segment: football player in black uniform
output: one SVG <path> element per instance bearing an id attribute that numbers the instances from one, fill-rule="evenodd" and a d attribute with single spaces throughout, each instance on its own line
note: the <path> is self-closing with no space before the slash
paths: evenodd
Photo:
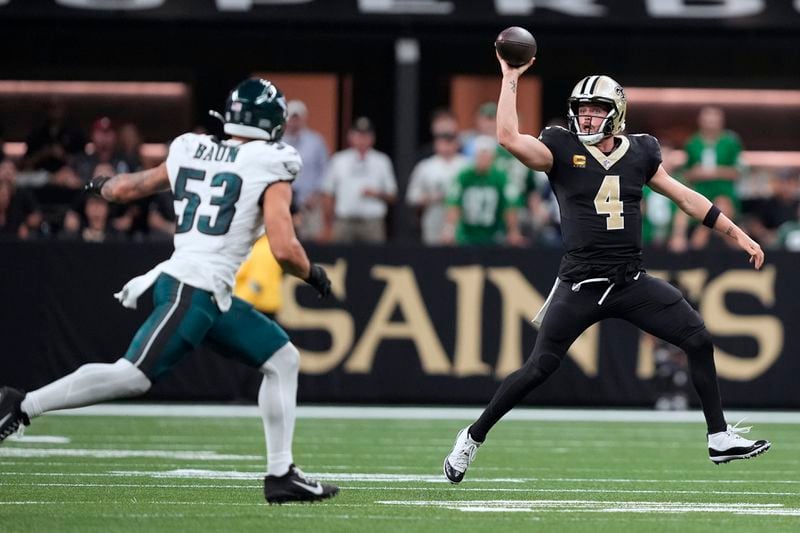
<path id="1" fill-rule="evenodd" d="M 592 75 L 578 82 L 568 100 L 568 128 L 547 127 L 538 138 L 519 133 L 516 106 L 516 90 L 519 77 L 535 60 L 514 69 L 498 56 L 503 75 L 497 114 L 497 131 L 499 143 L 530 168 L 546 172 L 559 203 L 565 249 L 556 283 L 534 322 L 540 327 L 533 352 L 521 368 L 506 378 L 478 420 L 460 431 L 452 451 L 444 460 L 444 474 L 453 483 L 460 482 L 489 430 L 512 408 L 557 370 L 571 344 L 587 327 L 606 318 L 621 318 L 683 349 L 689 358 L 692 381 L 701 401 L 707 424 L 709 458 L 716 464 L 753 457 L 770 448 L 767 440 L 752 441 L 739 436 L 750 429 L 729 426 L 724 418 L 717 382 L 712 340 L 699 314 L 694 310 L 675 287 L 644 272 L 641 267 L 642 188 L 646 185 L 674 201 L 684 212 L 734 240 L 748 255 L 757 270 L 762 266 L 765 256 L 759 245 L 702 196 L 673 179 L 662 167 L 658 140 L 647 134 L 624 135 L 626 104 L 624 89 L 608 76 Z"/>

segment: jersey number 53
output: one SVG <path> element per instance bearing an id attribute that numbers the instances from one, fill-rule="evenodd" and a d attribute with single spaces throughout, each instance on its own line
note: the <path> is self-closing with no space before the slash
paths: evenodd
<path id="1" fill-rule="evenodd" d="M 236 211 L 236 205 L 241 193 L 242 179 L 236 174 L 228 172 L 223 172 L 213 175 L 208 186 L 213 190 L 219 189 L 220 193 L 212 195 L 208 200 L 209 204 L 218 208 L 215 217 L 204 215 L 197 217 L 197 230 L 201 233 L 214 236 L 226 234 L 229 230 L 231 222 Z M 189 180 L 205 181 L 206 172 L 196 169 L 181 167 L 176 178 L 174 195 L 176 201 L 186 200 L 182 214 L 178 212 L 179 218 L 175 233 L 184 233 L 189 231 L 194 227 L 197 210 L 203 200 L 200 194 L 186 189 Z"/>

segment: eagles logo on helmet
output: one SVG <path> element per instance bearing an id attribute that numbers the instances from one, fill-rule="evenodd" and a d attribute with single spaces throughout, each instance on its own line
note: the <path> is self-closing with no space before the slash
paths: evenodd
<path id="1" fill-rule="evenodd" d="M 602 75 L 592 75 L 584 78 L 576 84 L 568 100 L 568 111 L 567 116 L 569 130 L 577 135 L 583 144 L 590 145 L 595 145 L 607 136 L 621 133 L 625 129 L 626 99 L 622 86 L 608 76 Z M 600 104 L 610 108 L 597 133 L 581 133 L 579 122 L 578 108 L 581 103 L 589 103 Z"/>
<path id="2" fill-rule="evenodd" d="M 210 114 L 222 120 L 224 124 L 224 132 L 231 135 L 274 142 L 279 141 L 284 133 L 287 116 L 287 104 L 284 96 L 277 86 L 267 80 L 259 78 L 250 78 L 239 83 L 230 93 L 225 104 L 224 115 L 209 110 Z"/>

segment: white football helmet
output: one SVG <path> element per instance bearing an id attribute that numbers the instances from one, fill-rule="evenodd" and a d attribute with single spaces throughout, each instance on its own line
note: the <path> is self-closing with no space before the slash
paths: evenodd
<path id="1" fill-rule="evenodd" d="M 614 135 L 622 132 L 625 127 L 626 105 L 626 98 L 622 86 L 610 77 L 603 75 L 591 75 L 584 78 L 576 84 L 568 100 L 568 112 L 567 116 L 569 130 L 577 135 L 583 144 L 593 145 L 599 142 L 608 135 Z M 590 134 L 582 133 L 579 124 L 578 108 L 581 103 L 598 103 L 610 107 L 609 113 L 601 125 L 597 133 Z"/>

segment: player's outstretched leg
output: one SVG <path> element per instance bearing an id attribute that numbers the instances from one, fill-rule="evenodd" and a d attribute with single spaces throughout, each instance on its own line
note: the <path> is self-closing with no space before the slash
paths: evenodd
<path id="1" fill-rule="evenodd" d="M 20 405 L 25 397 L 25 393 L 19 390 L 9 387 L 2 387 L 0 390 L 0 443 L 14 433 L 19 428 L 20 424 L 29 425 L 30 421 L 27 415 L 21 409 Z"/>
<path id="2" fill-rule="evenodd" d="M 324 485 L 308 478 L 293 462 L 292 445 L 295 422 L 296 399 L 299 368 L 299 351 L 290 341 L 279 349 L 262 365 L 261 372 L 265 375 L 259 391 L 258 400 L 264 425 L 267 447 L 267 474 L 264 480 L 264 496 L 269 503 L 309 502 L 322 500 L 335 496 L 339 491 L 338 487 L 331 485 Z"/>
<path id="3" fill-rule="evenodd" d="M 585 297 L 573 292 L 564 284 L 563 289 L 555 293 L 538 334 L 532 354 L 521 367 L 506 377 L 481 415 L 474 423 L 459 434 L 452 450 L 444 462 L 444 474 L 451 483 L 460 483 L 467 469 L 474 459 L 478 446 L 485 441 L 489 431 L 505 414 L 523 400 L 525 396 L 546 381 L 558 368 L 568 348 L 580 334 L 600 317 L 597 310 L 596 298 Z"/>
<path id="4" fill-rule="evenodd" d="M 753 441 L 743 438 L 740 434 L 749 432 L 750 428 L 740 428 L 728 425 L 724 416 L 715 367 L 713 341 L 700 316 L 682 296 L 680 292 L 666 282 L 645 274 L 628 294 L 628 308 L 623 317 L 643 330 L 676 345 L 686 353 L 689 364 L 691 380 L 700 400 L 707 426 L 709 459 L 716 464 L 757 456 L 770 448 L 771 442 L 764 440 Z"/>
<path id="5" fill-rule="evenodd" d="M 145 393 L 151 386 L 151 380 L 128 360 L 120 359 L 112 364 L 94 363 L 82 365 L 74 372 L 36 390 L 26 393 L 5 386 L 0 394 L 0 441 L 4 440 L 18 428 L 20 422 L 26 425 L 30 425 L 30 419 L 51 411 L 86 406 L 110 400 L 137 396 Z"/>
<path id="6" fill-rule="evenodd" d="M 470 464 L 474 461 L 478 448 L 482 443 L 474 440 L 469 433 L 469 426 L 458 432 L 452 451 L 445 457 L 443 467 L 444 474 L 451 483 L 456 484 L 461 482 Z"/>
<path id="7" fill-rule="evenodd" d="M 708 447 L 710 460 L 716 464 L 722 464 L 739 459 L 749 459 L 765 452 L 771 447 L 771 443 L 766 440 L 758 440 L 754 441 L 741 437 L 741 434 L 749 433 L 751 427 L 745 427 L 739 428 L 738 423 L 734 426 L 728 425 L 726 431 L 719 432 L 708 435 Z"/>
<path id="8" fill-rule="evenodd" d="M 264 478 L 264 496 L 268 503 L 275 504 L 294 502 L 310 502 L 323 500 L 335 496 L 340 490 L 334 485 L 323 484 L 318 481 L 309 478 L 298 468 L 293 463 L 286 474 L 282 476 L 268 475 Z"/>

